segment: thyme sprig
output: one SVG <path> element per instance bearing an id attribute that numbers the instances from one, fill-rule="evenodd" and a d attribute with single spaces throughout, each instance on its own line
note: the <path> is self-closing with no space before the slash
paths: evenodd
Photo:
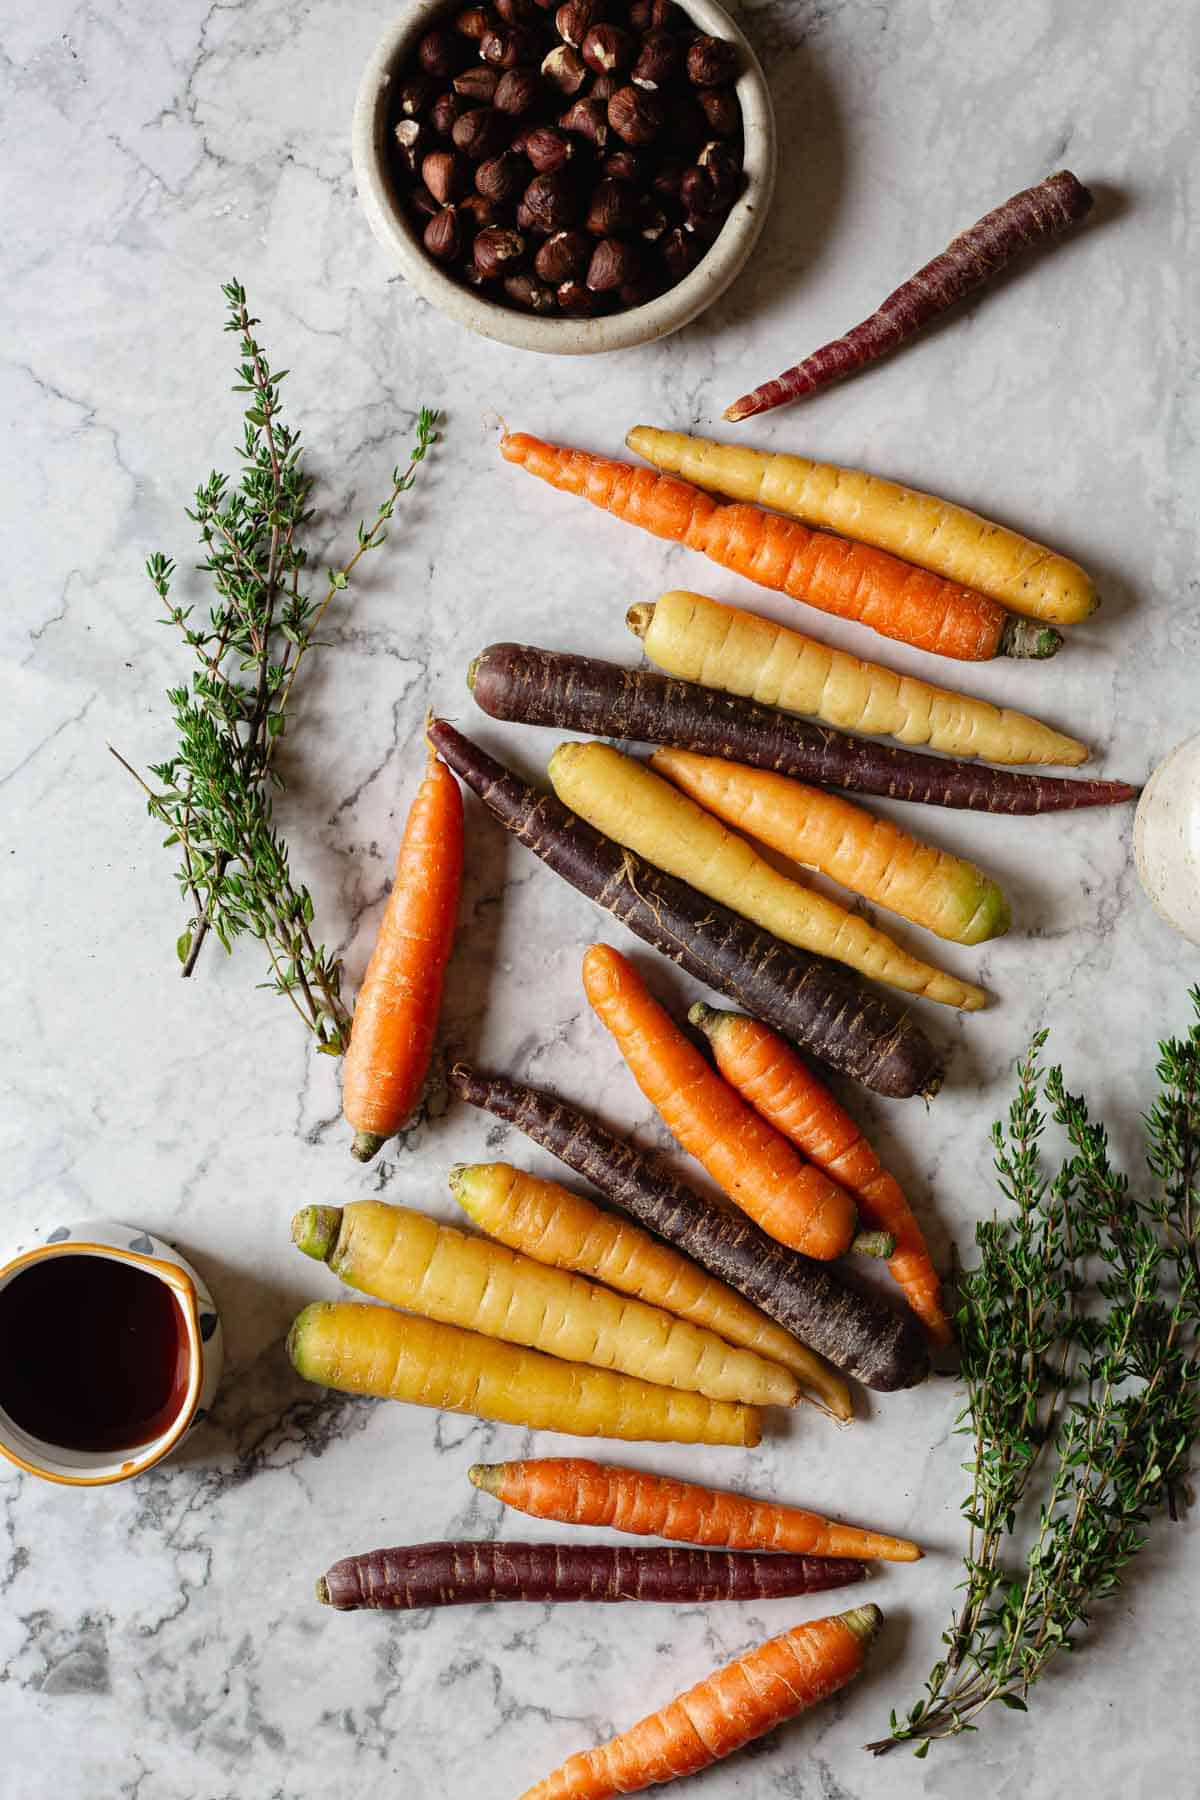
<path id="1" fill-rule="evenodd" d="M 197 661 L 189 682 L 166 691 L 180 740 L 174 756 L 150 768 L 154 787 L 113 751 L 145 789 L 149 814 L 168 828 L 165 846 L 179 846 L 178 882 L 190 914 L 175 947 L 185 977 L 191 975 L 210 931 L 230 951 L 236 938 L 248 934 L 263 943 L 271 967 L 267 987 L 288 998 L 325 1053 L 340 1054 L 347 1040 L 351 1014 L 341 994 L 341 959 L 315 937 L 313 896 L 293 875 L 287 846 L 273 819 L 273 794 L 285 785 L 275 764 L 275 748 L 286 732 L 295 679 L 331 601 L 346 588 L 361 557 L 384 544 L 397 501 L 414 485 L 418 467 L 436 440 L 436 414 L 422 407 L 417 414 L 415 443 L 406 464 L 394 468 L 390 491 L 371 521 L 359 522 L 355 551 L 341 567 L 328 569 L 322 598 L 315 600 L 303 587 L 309 556 L 300 538 L 311 519 L 312 479 L 302 465 L 300 433 L 282 417 L 280 390 L 288 372 L 271 368 L 239 282 L 222 288 L 228 312 L 225 328 L 240 340 L 235 393 L 247 395 L 238 481 L 214 470 L 198 488 L 189 514 L 203 546 L 199 571 L 211 577 L 216 594 L 205 624 L 171 597 L 176 565 L 162 553 L 151 554 L 145 571 L 165 610 L 161 622 L 179 631 Z"/>
<path id="2" fill-rule="evenodd" d="M 993 1703 L 1024 1712 L 1031 1688 L 1059 1652 L 1072 1650 L 1098 1603 L 1113 1593 L 1142 1546 L 1152 1514 L 1166 1509 L 1175 1517 L 1200 1419 L 1200 989 L 1191 990 L 1196 1022 L 1185 1037 L 1159 1045 L 1159 1095 L 1144 1121 L 1151 1189 L 1144 1197 L 1112 1164 L 1105 1126 L 1091 1120 L 1084 1098 L 1069 1093 L 1057 1066 L 1041 1079 L 1042 1032 L 1022 1063 L 1006 1132 L 998 1123 L 993 1132 L 999 1186 L 1014 1212 L 977 1227 L 978 1266 L 960 1279 L 959 1328 L 966 1399 L 957 1427 L 972 1440 L 963 1598 L 920 1699 L 902 1719 L 892 1712 L 889 1736 L 866 1747 L 879 1755 L 907 1742 L 923 1757 L 932 1743 L 976 1728 L 975 1719 Z M 1045 1125 L 1039 1090 L 1070 1148 L 1057 1174 L 1048 1179 L 1038 1149 Z"/>

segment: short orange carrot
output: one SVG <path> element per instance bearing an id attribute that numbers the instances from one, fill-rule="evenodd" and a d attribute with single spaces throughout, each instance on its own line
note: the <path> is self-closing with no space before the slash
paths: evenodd
<path id="1" fill-rule="evenodd" d="M 868 1605 L 792 1628 L 728 1664 L 609 1742 L 574 1756 L 544 1780 L 527 1790 L 520 1800 L 606 1800 L 701 1771 L 837 1691 L 858 1673 L 883 1617 L 878 1606 Z"/>
<path id="2" fill-rule="evenodd" d="M 920 1227 L 897 1180 L 885 1168 L 848 1113 L 785 1040 L 768 1027 L 745 1015 L 718 1011 L 700 1003 L 692 1008 L 688 1019 L 709 1037 L 719 1070 L 745 1100 L 827 1174 L 841 1183 L 856 1198 L 864 1218 L 894 1235 L 896 1248 L 888 1263 L 889 1270 L 935 1342 L 947 1345 L 954 1334 L 943 1304 L 941 1287 Z"/>
<path id="3" fill-rule="evenodd" d="M 645 1535 L 709 1547 L 909 1562 L 923 1555 L 912 1541 L 837 1523 L 812 1512 L 622 1466 L 599 1463 L 586 1458 L 550 1457 L 470 1467 L 469 1480 L 505 1505 L 536 1518 Z"/>
<path id="4" fill-rule="evenodd" d="M 463 863 L 463 812 L 461 792 L 452 773 L 430 746 L 425 776 L 409 813 L 395 869 L 392 889 L 357 1001 L 343 1079 L 343 1114 L 356 1133 L 351 1151 L 359 1161 L 370 1161 L 385 1140 L 404 1126 L 420 1099 L 437 1027 L 445 968 L 453 945 Z"/>
<path id="5" fill-rule="evenodd" d="M 821 1261 L 837 1257 L 849 1250 L 856 1226 L 856 1208 L 847 1192 L 804 1160 L 784 1137 L 733 1090 L 651 996 L 632 965 L 611 946 L 592 945 L 584 955 L 583 974 L 585 992 L 596 1013 L 614 1037 L 643 1094 L 651 1101 L 682 1148 L 695 1157 L 737 1205 L 778 1241 Z"/>
<path id="6" fill-rule="evenodd" d="M 861 622 L 886 637 L 959 660 L 986 660 L 999 655 L 1045 655 L 1044 631 L 1010 615 L 998 602 L 961 584 L 917 568 L 884 551 L 827 533 L 747 503 L 724 503 L 680 478 L 586 452 L 563 448 L 522 433 L 509 433 L 501 440 L 502 455 L 542 479 L 664 539 L 679 542 L 751 580 L 828 613 Z"/>

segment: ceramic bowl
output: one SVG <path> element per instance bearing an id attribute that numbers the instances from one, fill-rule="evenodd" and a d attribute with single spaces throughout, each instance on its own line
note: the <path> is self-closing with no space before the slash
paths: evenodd
<path id="1" fill-rule="evenodd" d="M 646 305 L 594 319 L 536 317 L 486 300 L 442 271 L 427 254 L 408 221 L 390 176 L 387 143 L 391 86 L 408 63 L 419 39 L 446 11 L 445 0 L 416 0 L 383 34 L 369 60 L 358 91 L 352 126 L 352 153 L 359 195 L 372 230 L 415 291 L 444 314 L 482 336 L 522 349 L 559 354 L 584 354 L 627 348 L 664 337 L 692 320 L 727 288 L 743 268 L 759 236 L 773 193 L 776 163 L 776 131 L 771 100 L 763 72 L 742 32 L 716 0 L 686 0 L 685 11 L 702 31 L 737 43 L 743 70 L 735 86 L 743 117 L 745 189 L 729 214 L 720 235 L 698 266 L 676 286 Z"/>
<path id="2" fill-rule="evenodd" d="M 1144 889 L 1159 914 L 1187 939 L 1200 945 L 1200 734 L 1179 745 L 1152 774 L 1139 800 L 1134 823 L 1134 860 Z"/>
<path id="3" fill-rule="evenodd" d="M 134 1265 L 159 1278 L 171 1288 L 182 1312 L 188 1351 L 188 1385 L 181 1407 L 168 1429 L 156 1438 L 127 1452 L 78 1450 L 50 1443 L 23 1430 L 0 1409 L 0 1454 L 26 1472 L 66 1486 L 94 1487 L 130 1479 L 166 1458 L 203 1419 L 211 1405 L 221 1375 L 224 1354 L 221 1320 L 203 1277 L 170 1245 L 140 1229 L 104 1219 L 56 1227 L 39 1246 L 19 1250 L 0 1266 L 0 1291 L 34 1263 L 50 1257 L 84 1255 L 108 1258 Z"/>

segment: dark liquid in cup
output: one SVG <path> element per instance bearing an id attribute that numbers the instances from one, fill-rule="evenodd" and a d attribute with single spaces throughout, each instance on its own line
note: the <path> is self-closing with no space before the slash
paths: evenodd
<path id="1" fill-rule="evenodd" d="M 158 1437 L 177 1418 L 188 1388 L 189 1352 L 184 1313 L 173 1289 L 154 1275 L 129 1263 L 83 1254 L 61 1254 L 34 1262 L 0 1291 L 0 1406 L 17 1426 L 47 1442 L 85 1452 L 134 1448 Z"/>

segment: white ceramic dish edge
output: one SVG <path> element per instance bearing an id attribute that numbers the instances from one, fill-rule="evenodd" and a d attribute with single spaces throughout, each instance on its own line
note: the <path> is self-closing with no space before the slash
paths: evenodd
<path id="1" fill-rule="evenodd" d="M 414 42 L 445 9 L 445 0 L 418 0 L 384 32 L 369 59 L 358 89 L 352 125 L 352 156 L 359 196 L 373 233 L 395 261 L 411 287 L 439 311 L 478 334 L 513 347 L 543 353 L 577 355 L 629 348 L 665 337 L 693 320 L 735 280 L 753 251 L 768 212 L 774 190 L 777 148 L 773 108 L 764 73 L 743 33 L 717 0 L 686 0 L 687 13 L 702 30 L 737 43 L 743 68 L 735 87 L 743 114 L 745 189 L 728 216 L 720 236 L 695 270 L 668 292 L 639 308 L 594 319 L 549 319 L 532 316 L 483 300 L 436 267 L 410 230 L 387 167 L 386 136 L 391 82 Z"/>

